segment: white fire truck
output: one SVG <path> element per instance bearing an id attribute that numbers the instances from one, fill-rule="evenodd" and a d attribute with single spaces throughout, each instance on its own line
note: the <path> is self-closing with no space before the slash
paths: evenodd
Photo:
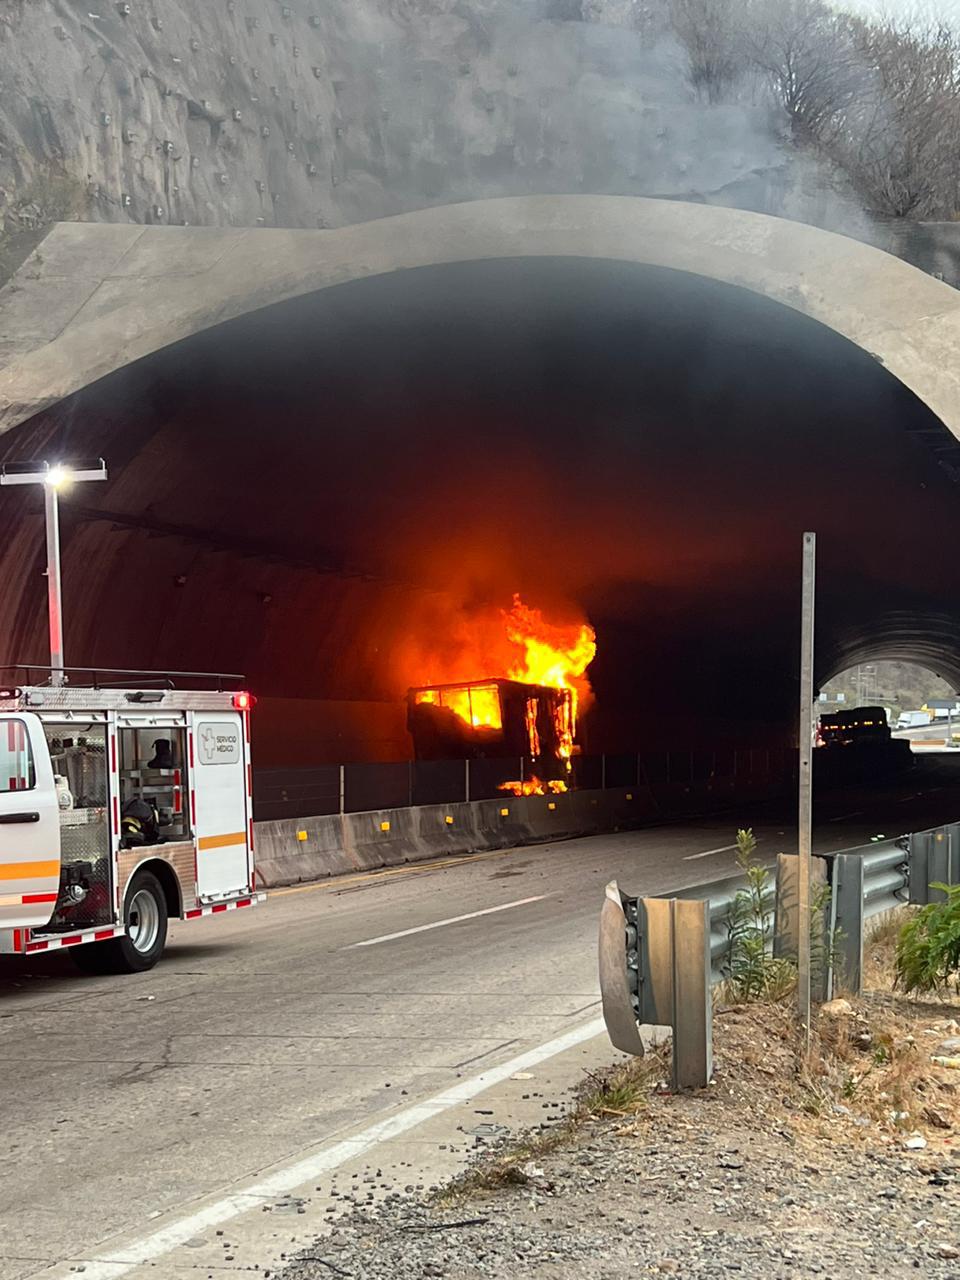
<path id="1" fill-rule="evenodd" d="M 69 946 L 79 967 L 85 971 L 134 972 L 151 968 L 163 954 L 169 918 L 190 919 L 253 905 L 263 897 L 255 892 L 248 693 L 175 688 L 176 672 L 148 678 L 147 673 L 90 672 L 87 684 L 42 684 L 0 687 L 0 953 L 27 955 Z"/>

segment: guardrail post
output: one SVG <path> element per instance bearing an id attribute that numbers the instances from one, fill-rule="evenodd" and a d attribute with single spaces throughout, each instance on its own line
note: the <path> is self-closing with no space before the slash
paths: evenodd
<path id="1" fill-rule="evenodd" d="M 470 775 L 470 759 L 466 758 L 464 762 L 464 784 L 465 802 L 469 803 L 471 798 Z"/>
<path id="2" fill-rule="evenodd" d="M 775 914 L 773 952 L 775 958 L 782 958 L 796 962 L 799 950 L 799 860 L 798 855 L 780 853 L 777 858 Z"/>
<path id="3" fill-rule="evenodd" d="M 834 870 L 832 887 L 830 944 L 834 958 L 833 995 L 839 987 L 859 995 L 862 983 L 864 904 L 864 857 L 857 854 L 838 854 L 833 861 Z"/>
<path id="4" fill-rule="evenodd" d="M 930 875 L 930 856 L 933 832 L 912 833 L 909 838 L 909 852 L 908 897 L 911 904 L 926 905 L 929 900 L 929 887 L 931 880 L 937 878 Z"/>
<path id="5" fill-rule="evenodd" d="M 343 815 L 345 811 L 345 764 L 339 764 L 339 814 Z"/>
<path id="6" fill-rule="evenodd" d="M 924 905 L 945 900 L 944 891 L 930 888 L 933 883 L 943 883 L 949 885 L 960 883 L 960 824 L 952 824 L 947 827 L 911 834 L 909 849 L 909 900 L 911 904 Z"/>
<path id="7" fill-rule="evenodd" d="M 778 855 L 776 874 L 773 956 L 796 963 L 799 952 L 800 915 L 799 910 L 799 855 L 782 853 Z M 824 859 L 817 857 L 811 859 L 811 982 L 812 998 L 817 1001 L 824 1001 L 829 995 L 831 947 L 832 907 L 828 904 L 816 919 L 812 913 L 812 906 L 820 890 L 827 882 L 827 871 Z"/>
<path id="8" fill-rule="evenodd" d="M 640 1057 L 644 1051 L 639 1026 L 670 1026 L 673 1033 L 673 1083 L 675 1089 L 706 1087 L 712 1076 L 712 1010 L 710 928 L 710 901 L 625 897 L 615 881 L 607 885 L 600 923 L 599 966 L 604 1019 L 612 1044 L 623 1051 Z"/>
<path id="9" fill-rule="evenodd" d="M 674 1016 L 673 1021 L 673 1081 L 675 1089 L 707 1087 L 712 1075 L 712 1006 L 709 902 L 672 899 L 670 903 L 672 914 Z"/>

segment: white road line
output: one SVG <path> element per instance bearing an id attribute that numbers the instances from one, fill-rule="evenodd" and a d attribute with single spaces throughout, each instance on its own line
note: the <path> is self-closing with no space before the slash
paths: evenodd
<path id="1" fill-rule="evenodd" d="M 853 812 L 835 817 L 828 820 L 831 823 L 835 823 L 842 822 L 854 817 L 861 816 L 864 811 L 855 811 Z"/>
<path id="2" fill-rule="evenodd" d="M 379 1144 L 403 1134 L 435 1116 L 473 1099 L 481 1092 L 539 1064 L 604 1032 L 602 1017 L 577 1027 L 561 1036 L 476 1075 L 420 1103 L 410 1106 L 356 1134 L 282 1169 L 242 1190 L 168 1225 L 111 1254 L 95 1257 L 84 1265 L 83 1280 L 116 1280 L 142 1264 L 151 1264 L 206 1230 L 219 1226 L 246 1211 L 259 1208 L 264 1201 L 276 1199 L 358 1157 Z"/>
<path id="3" fill-rule="evenodd" d="M 738 847 L 735 844 L 721 847 L 685 856 L 683 860 L 696 860 L 720 853 L 730 851 Z"/>
<path id="4" fill-rule="evenodd" d="M 477 918 L 537 902 L 554 895 L 550 893 L 526 898 L 497 906 L 477 911 L 380 936 L 345 946 L 340 950 L 347 950 L 371 946 L 468 920 Z"/>

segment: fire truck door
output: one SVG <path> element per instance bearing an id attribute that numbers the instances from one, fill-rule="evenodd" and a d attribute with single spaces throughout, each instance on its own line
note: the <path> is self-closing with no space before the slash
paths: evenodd
<path id="1" fill-rule="evenodd" d="M 239 715 L 228 713 L 194 713 L 194 784 L 195 792 L 198 892 L 201 898 L 226 896 L 249 888 L 247 793 L 243 743 L 243 726 Z"/>
<path id="2" fill-rule="evenodd" d="M 36 927 L 46 924 L 53 914 L 59 891 L 60 871 L 60 830 L 58 801 L 50 758 L 41 723 L 36 715 L 4 713 L 0 715 L 0 928 Z"/>

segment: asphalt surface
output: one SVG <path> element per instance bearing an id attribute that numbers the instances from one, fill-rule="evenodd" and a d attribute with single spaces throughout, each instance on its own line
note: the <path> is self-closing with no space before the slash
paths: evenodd
<path id="1" fill-rule="evenodd" d="M 512 850 L 273 892 L 264 907 L 173 926 L 167 958 L 150 974 L 118 978 L 81 977 L 66 955 L 0 961 L 0 1074 L 6 1171 L 0 1183 L 0 1280 L 22 1280 L 225 1188 L 348 1128 L 434 1093 L 466 1074 L 519 1055 L 597 1016 L 596 930 L 603 885 L 615 876 L 629 892 L 660 893 L 730 873 L 735 827 L 751 820 L 745 813 L 676 826 Z M 960 818 L 960 760 L 929 755 L 904 784 L 876 793 L 839 793 L 825 798 L 819 814 L 816 848 L 825 851 Z M 774 811 L 751 815 L 764 857 L 792 847 L 792 834 Z"/>

